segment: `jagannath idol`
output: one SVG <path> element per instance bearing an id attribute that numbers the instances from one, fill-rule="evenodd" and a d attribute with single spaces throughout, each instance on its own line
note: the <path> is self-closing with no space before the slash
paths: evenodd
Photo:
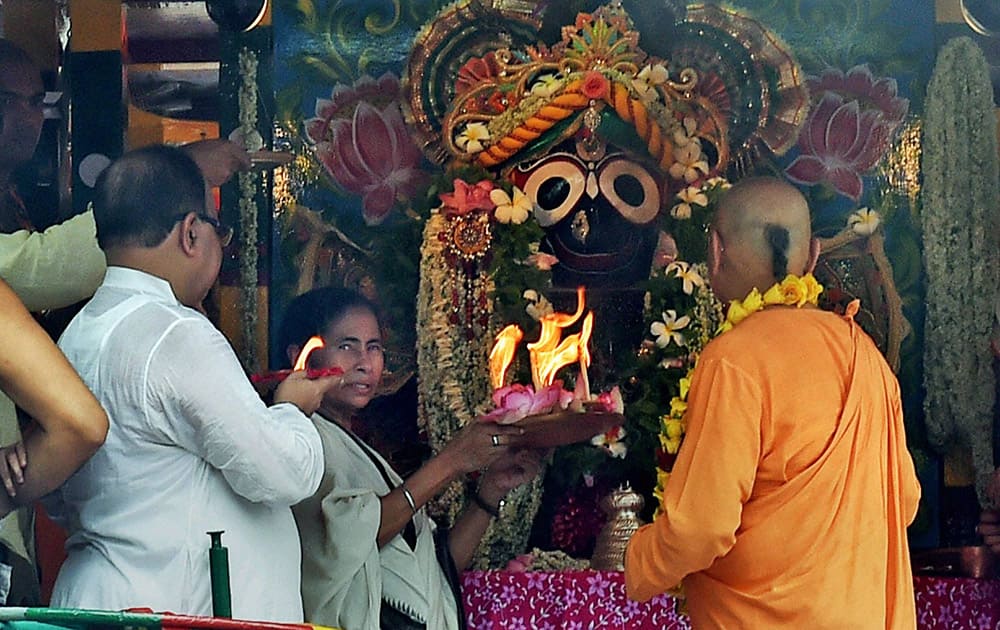
<path id="1" fill-rule="evenodd" d="M 757 157 L 789 149 L 809 106 L 798 66 L 781 43 L 758 22 L 738 11 L 713 5 L 682 6 L 675 2 L 644 3 L 630 15 L 619 1 L 573 16 L 555 15 L 561 9 L 538 2 L 462 1 L 446 7 L 418 33 L 404 76 L 406 121 L 428 158 L 453 172 L 452 192 L 441 192 L 441 205 L 426 221 L 421 255 L 417 321 L 421 419 L 435 449 L 446 442 L 451 433 L 489 409 L 491 390 L 486 368 L 494 334 L 505 322 L 498 315 L 503 297 L 537 289 L 537 301 L 586 286 L 609 319 L 603 334 L 636 347 L 642 335 L 642 283 L 649 275 L 656 251 L 668 241 L 662 226 L 712 177 L 739 175 Z M 539 483 L 511 499 L 511 507 L 482 551 L 484 564 L 504 562 L 524 547 L 541 496 Z M 446 495 L 444 513 L 455 514 L 462 500 L 461 487 Z M 497 286 L 518 281 L 517 268 L 536 273 L 533 286 Z M 509 245 L 515 232 L 524 236 L 523 251 Z M 642 48 L 638 24 L 651 26 L 644 38 Z M 555 33 L 559 23 L 558 41 L 540 43 Z"/>

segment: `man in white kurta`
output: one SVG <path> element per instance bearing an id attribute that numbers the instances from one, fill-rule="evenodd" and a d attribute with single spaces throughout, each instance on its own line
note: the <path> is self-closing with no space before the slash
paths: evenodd
<path id="1" fill-rule="evenodd" d="M 104 254 L 97 245 L 94 212 L 88 211 L 38 232 L 26 226 L 9 233 L 0 233 L 0 279 L 6 281 L 31 312 L 67 307 L 91 296 L 103 278 L 106 266 Z M 21 204 L 12 187 L 12 175 L 32 158 L 42 130 L 44 86 L 39 69 L 27 53 L 7 40 L 0 39 L 0 91 L 6 95 L 0 106 L 0 117 L 8 123 L 0 126 L 0 210 L 6 206 L 5 201 Z M 0 546 L 8 551 L 6 562 L 14 565 L 14 556 L 20 557 L 25 569 L 15 568 L 10 599 L 5 600 L 8 588 L 0 582 L 0 603 L 16 604 L 37 602 L 38 590 L 31 533 L 33 521 L 30 509 L 22 508 L 0 521 Z M 188 144 L 186 149 L 201 167 L 210 185 L 218 186 L 228 179 L 235 170 L 249 168 L 249 158 L 242 150 L 216 139 Z M 0 445 L 8 445 L 21 439 L 14 402 L 0 391 Z M 5 213 L 0 224 L 19 223 Z"/>
<path id="2" fill-rule="evenodd" d="M 68 528 L 67 559 L 58 577 L 51 603 L 56 606 L 114 609 L 146 606 L 158 611 L 207 615 L 212 613 L 207 531 L 224 530 L 223 542 L 229 549 L 233 617 L 266 621 L 302 621 L 299 541 L 290 506 L 315 492 L 323 471 L 322 447 L 316 431 L 302 409 L 323 396 L 322 382 L 290 379 L 285 384 L 288 402 L 267 407 L 252 387 L 226 338 L 196 309 L 217 274 L 225 230 L 204 203 L 204 184 L 193 161 L 177 149 L 153 147 L 128 154 L 109 168 L 108 181 L 98 181 L 97 233 L 110 263 L 104 282 L 60 338 L 60 347 L 108 412 L 110 427 L 104 446 L 52 497 L 54 515 Z M 133 204 L 143 204 L 153 218 L 136 219 Z M 167 189 L 149 191 L 156 182 Z"/>
<path id="3" fill-rule="evenodd" d="M 178 303 L 166 281 L 138 271 L 112 266 L 97 293 L 64 333 L 59 345 L 107 410 L 112 424 L 104 446 L 58 492 L 64 506 L 63 522 L 69 527 L 68 558 L 57 579 L 52 605 L 113 609 L 144 606 L 160 611 L 211 614 L 207 531 L 224 529 L 223 542 L 229 549 L 234 617 L 251 619 L 295 621 L 303 617 L 298 589 L 300 548 L 289 505 L 314 493 L 322 472 L 322 447 L 307 417 L 290 403 L 267 408 L 247 380 L 227 340 L 203 315 Z"/>

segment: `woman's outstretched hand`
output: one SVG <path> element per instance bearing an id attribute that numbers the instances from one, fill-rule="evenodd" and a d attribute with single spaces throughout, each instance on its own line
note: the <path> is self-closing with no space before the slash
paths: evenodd
<path id="1" fill-rule="evenodd" d="M 539 474 L 542 469 L 542 462 L 547 455 L 548 451 L 537 449 L 518 449 L 511 452 L 509 456 L 498 459 L 486 470 L 480 483 L 479 492 L 483 499 L 495 504 L 511 490 L 531 480 Z"/>
<path id="2" fill-rule="evenodd" d="M 515 424 L 498 424 L 490 422 L 472 422 L 460 430 L 442 450 L 441 455 L 450 460 L 457 474 L 472 472 L 486 468 L 502 456 L 507 456 L 512 448 L 518 447 L 524 430 Z"/>

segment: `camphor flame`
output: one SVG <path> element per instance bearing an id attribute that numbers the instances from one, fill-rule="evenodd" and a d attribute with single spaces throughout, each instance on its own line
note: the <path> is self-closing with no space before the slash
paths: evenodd
<path id="1" fill-rule="evenodd" d="M 590 399 L 589 381 L 587 371 L 592 360 L 588 345 L 592 334 L 594 317 L 592 312 L 587 313 L 579 333 L 562 338 L 562 331 L 577 322 L 584 313 L 585 301 L 585 288 L 580 286 L 577 290 L 578 302 L 576 312 L 572 314 L 555 312 L 540 319 L 541 331 L 537 342 L 526 344 L 529 351 L 533 385 L 536 392 L 552 385 L 559 370 L 572 363 L 579 362 L 584 400 Z M 497 336 L 489 357 L 489 364 L 491 383 L 494 390 L 503 387 L 506 373 L 512 361 L 518 344 L 524 335 L 518 326 L 511 324 L 504 328 Z"/>
<path id="2" fill-rule="evenodd" d="M 583 400 L 589 400 L 591 396 L 588 373 L 588 369 L 591 363 L 591 355 L 589 349 L 589 342 L 593 329 L 594 316 L 592 311 L 588 313 L 583 322 L 578 341 L 579 348 L 580 378 L 583 384 Z"/>
<path id="3" fill-rule="evenodd" d="M 306 343 L 301 350 L 294 364 L 293 369 L 295 371 L 306 369 L 310 354 L 315 350 L 326 346 L 321 336 L 312 336 Z"/>
<path id="4" fill-rule="evenodd" d="M 585 290 L 582 286 L 577 289 L 578 302 L 576 312 L 571 314 L 557 312 L 543 317 L 540 323 L 542 328 L 539 340 L 527 346 L 531 360 L 533 384 L 536 390 L 549 386 L 554 382 L 557 372 L 563 367 L 575 362 L 580 362 L 581 372 L 580 377 L 587 382 L 587 368 L 590 362 L 590 354 L 587 348 L 593 327 L 593 313 L 588 313 L 580 332 L 562 339 L 562 330 L 576 323 L 584 313 L 585 303 Z M 586 391 L 589 397 L 589 386 Z"/>
<path id="5" fill-rule="evenodd" d="M 496 337 L 496 341 L 489 355 L 489 367 L 491 383 L 494 390 L 498 389 L 504 386 L 507 371 L 514 358 L 517 346 L 523 337 L 523 331 L 515 324 L 510 324 L 500 331 Z"/>

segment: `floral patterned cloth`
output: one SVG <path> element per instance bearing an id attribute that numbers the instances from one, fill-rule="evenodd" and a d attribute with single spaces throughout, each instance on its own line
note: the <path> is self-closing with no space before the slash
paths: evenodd
<path id="1" fill-rule="evenodd" d="M 463 600 L 469 629 L 544 630 L 579 630 L 595 628 L 624 629 L 687 629 L 691 627 L 688 618 L 677 613 L 674 599 L 662 594 L 643 604 L 626 599 L 623 573 L 617 572 L 580 571 L 542 572 L 472 571 L 463 575 Z"/>
<path id="2" fill-rule="evenodd" d="M 690 629 L 689 619 L 677 612 L 675 599 L 662 594 L 643 604 L 626 599 L 623 573 L 588 571 L 538 572 L 474 571 L 463 575 L 463 600 L 470 630 L 484 629 L 539 630 L 609 628 L 626 629 Z M 949 630 L 1000 627 L 1000 580 L 915 576 L 918 628 Z"/>
<path id="3" fill-rule="evenodd" d="M 1000 628 L 1000 580 L 981 580 L 968 578 L 915 576 L 914 581 L 919 629 L 988 629 Z"/>

